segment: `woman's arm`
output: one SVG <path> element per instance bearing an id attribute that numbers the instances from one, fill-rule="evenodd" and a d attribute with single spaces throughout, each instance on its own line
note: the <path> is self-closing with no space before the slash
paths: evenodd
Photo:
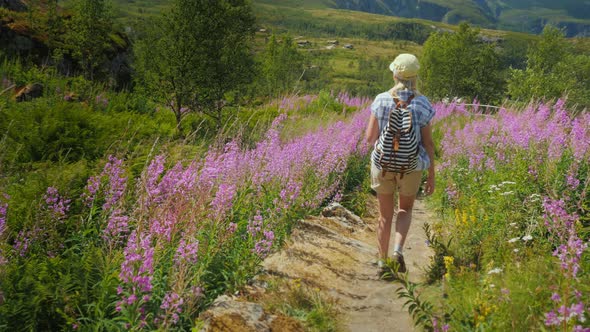
<path id="1" fill-rule="evenodd" d="M 375 144 L 375 143 L 379 137 L 379 130 L 378 121 L 375 115 L 371 114 L 366 132 L 366 139 L 367 143 L 371 145 L 371 146 Z"/>
<path id="2" fill-rule="evenodd" d="M 430 166 L 428 170 L 428 176 L 425 191 L 426 195 L 430 195 L 434 192 L 435 186 L 435 171 L 434 148 L 434 144 L 432 136 L 432 128 L 430 124 L 429 124 L 422 128 L 421 129 L 422 143 L 427 153 L 430 160 Z"/>

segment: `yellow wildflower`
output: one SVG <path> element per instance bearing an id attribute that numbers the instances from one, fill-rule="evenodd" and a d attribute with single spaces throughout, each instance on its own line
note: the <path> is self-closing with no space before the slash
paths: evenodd
<path id="1" fill-rule="evenodd" d="M 445 269 L 447 271 L 444 276 L 446 280 L 450 280 L 451 276 L 451 272 L 453 271 L 454 263 L 454 257 L 450 256 L 445 256 L 443 257 L 444 261 Z"/>

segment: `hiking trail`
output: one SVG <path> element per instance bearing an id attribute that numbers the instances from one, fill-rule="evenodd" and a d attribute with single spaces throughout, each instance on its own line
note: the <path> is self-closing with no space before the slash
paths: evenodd
<path id="1" fill-rule="evenodd" d="M 301 283 L 319 290 L 322 294 L 334 300 L 339 314 L 340 326 L 343 331 L 357 332 L 414 331 L 414 326 L 402 299 L 398 299 L 396 290 L 401 287 L 399 283 L 380 280 L 375 262 L 378 255 L 376 232 L 378 221 L 378 208 L 376 198 L 370 198 L 367 216 L 362 219 L 339 205 L 332 205 L 324 209 L 321 216 L 307 218 L 299 222 L 283 249 L 267 257 L 263 263 L 263 272 L 246 292 L 254 293 L 265 291 L 265 276 Z M 215 301 L 211 308 L 201 316 L 206 318 L 206 327 L 201 331 L 303 331 L 302 326 L 289 318 L 266 314 L 260 304 L 246 302 L 243 296 L 234 297 L 222 296 Z M 409 280 L 415 282 L 423 281 L 424 269 L 427 265 L 432 254 L 431 249 L 427 245 L 423 225 L 432 218 L 427 209 L 424 202 L 419 199 L 415 203 L 412 223 L 404 248 L 404 255 L 409 274 Z"/>

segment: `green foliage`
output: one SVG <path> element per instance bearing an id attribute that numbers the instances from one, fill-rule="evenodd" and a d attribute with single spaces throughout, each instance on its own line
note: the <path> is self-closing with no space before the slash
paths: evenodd
<path id="1" fill-rule="evenodd" d="M 429 265 L 426 270 L 427 283 L 432 284 L 440 280 L 444 275 L 447 271 L 445 267 L 444 256 L 451 256 L 449 248 L 451 244 L 452 238 L 451 238 L 445 243 L 443 243 L 441 238 L 433 231 L 430 224 L 425 223 L 423 229 L 424 229 L 429 246 L 434 252 L 434 255 Z"/>
<path id="2" fill-rule="evenodd" d="M 307 331 L 316 332 L 331 332 L 340 331 L 339 326 L 336 308 L 334 308 L 334 303 L 327 299 L 317 290 L 303 283 L 297 278 L 293 283 L 286 285 L 285 289 L 274 299 L 270 299 L 267 305 L 270 309 L 292 317 L 303 322 Z"/>
<path id="3" fill-rule="evenodd" d="M 139 115 L 129 112 L 118 112 L 116 116 L 98 112 L 76 103 L 36 101 L 31 103 L 6 108 L 0 111 L 0 116 L 4 121 L 0 121 L 0 128 L 6 135 L 4 145 L 0 147 L 5 160 L 11 160 L 16 163 L 24 163 L 42 161 L 77 161 L 82 159 L 95 160 L 103 156 L 106 151 L 117 141 L 122 142 L 131 139 L 136 141 L 150 137 L 159 133 L 170 135 L 166 131 L 165 122 L 159 123 L 148 115 Z"/>
<path id="4" fill-rule="evenodd" d="M 500 67 L 499 56 L 495 51 L 493 45 L 484 44 L 478 40 L 479 30 L 471 28 L 468 24 L 462 24 L 458 32 L 453 34 L 445 33 L 438 33 L 431 35 L 424 46 L 424 52 L 421 62 L 421 75 L 424 93 L 435 98 L 452 97 L 462 97 L 475 98 L 486 103 L 493 103 L 499 101 L 503 94 L 503 85 L 500 75 Z"/>
<path id="5" fill-rule="evenodd" d="M 418 284 L 409 281 L 407 274 L 403 275 L 394 272 L 397 277 L 396 279 L 400 280 L 402 287 L 397 290 L 398 297 L 406 300 L 403 307 L 407 307 L 410 314 L 416 326 L 419 326 L 423 328 L 427 331 L 433 331 L 433 325 L 432 321 L 433 317 L 433 305 L 429 302 L 424 300 L 417 292 Z"/>
<path id="6" fill-rule="evenodd" d="M 254 20 L 249 3 L 243 0 L 229 1 L 198 0 L 200 1 L 176 0 L 170 11 L 154 22 L 153 27 L 146 36 L 135 44 L 137 83 L 144 86 L 149 95 L 156 101 L 172 109 L 179 125 L 184 114 L 191 111 L 204 113 L 212 117 L 221 125 L 221 111 L 225 104 L 224 99 L 227 93 L 250 81 L 253 67 L 253 62 L 250 50 L 254 26 Z"/>
<path id="7" fill-rule="evenodd" d="M 347 171 L 342 182 L 342 190 L 344 193 L 342 200 L 342 204 L 359 216 L 364 216 L 367 211 L 368 202 L 371 198 L 371 194 L 369 190 L 370 186 L 370 178 L 368 175 L 368 165 L 370 165 L 370 158 L 368 155 L 363 157 L 359 156 L 354 156 L 348 160 Z"/>
<path id="8" fill-rule="evenodd" d="M 303 62 L 303 57 L 299 52 L 291 36 L 285 36 L 281 42 L 277 41 L 276 35 L 272 35 L 266 46 L 266 49 L 263 55 L 262 72 L 263 73 L 265 90 L 268 95 L 274 96 L 289 92 L 294 89 L 304 73 Z"/>
<path id="9" fill-rule="evenodd" d="M 583 54 L 578 55 L 574 54 L 571 44 L 566 40 L 562 31 L 554 27 L 546 26 L 540 40 L 530 47 L 527 56 L 527 69 L 516 69 L 512 71 L 512 75 L 508 83 L 508 92 L 512 99 L 518 99 L 524 101 L 540 98 L 554 99 L 567 96 L 569 104 L 580 104 L 584 106 L 590 105 L 590 60 L 590 56 Z"/>
<path id="10" fill-rule="evenodd" d="M 357 78 L 366 83 L 353 88 L 351 86 L 349 91 L 352 91 L 360 95 L 368 95 L 373 96 L 388 89 L 393 83 L 393 78 L 391 73 L 388 69 L 391 59 L 377 56 L 359 59 Z"/>
<path id="11" fill-rule="evenodd" d="M 97 69 L 106 59 L 106 52 L 110 47 L 110 35 L 113 25 L 111 9 L 109 0 L 75 0 L 73 7 L 73 14 L 71 19 L 67 23 L 67 32 L 65 36 L 66 50 L 78 63 L 83 70 L 87 77 L 93 80 Z"/>
<path id="12" fill-rule="evenodd" d="M 93 247 L 71 247 L 61 256 L 52 258 L 41 255 L 28 258 L 16 259 L 3 269 L 5 273 L 0 283 L 5 303 L 0 306 L 0 327 L 16 331 L 37 330 L 53 331 L 71 327 L 75 323 L 81 325 L 78 319 L 92 315 L 96 319 L 91 323 L 99 330 L 115 331 L 120 329 L 112 320 L 114 312 L 113 297 L 118 280 L 110 264 L 100 249 Z"/>

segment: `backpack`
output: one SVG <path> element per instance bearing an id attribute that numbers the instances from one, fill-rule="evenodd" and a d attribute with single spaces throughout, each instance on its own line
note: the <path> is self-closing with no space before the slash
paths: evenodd
<path id="1" fill-rule="evenodd" d="M 384 172 L 390 172 L 402 174 L 406 174 L 416 170 L 418 163 L 418 152 L 419 144 L 416 123 L 414 119 L 413 112 L 407 109 L 414 97 L 413 95 L 405 102 L 394 97 L 395 109 L 391 110 L 389 116 L 388 121 L 381 133 L 375 145 L 375 152 L 373 155 L 373 161 L 376 166 Z"/>

